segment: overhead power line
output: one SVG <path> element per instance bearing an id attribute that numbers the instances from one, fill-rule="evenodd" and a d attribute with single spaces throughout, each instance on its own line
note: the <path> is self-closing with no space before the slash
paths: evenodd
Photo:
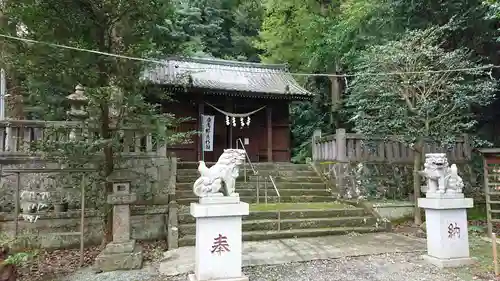
<path id="1" fill-rule="evenodd" d="M 289 74 L 295 76 L 324 77 L 344 77 L 375 76 L 401 75 L 406 74 L 417 74 L 438 73 L 461 72 L 480 70 L 490 70 L 489 74 L 491 79 L 492 77 L 491 70 L 495 68 L 500 68 L 500 65 L 486 65 L 482 66 L 467 68 L 458 68 L 438 70 L 413 71 L 403 72 L 380 72 L 376 73 L 372 72 L 345 74 L 317 73 L 302 73 L 286 72 Z M 157 64 L 166 65 L 166 61 L 137 57 L 123 55 L 76 47 L 52 43 L 3 34 L 0 34 L 0 37 L 23 42 L 28 43 L 45 45 L 50 47 L 90 53 L 117 58 L 146 62 Z M 183 67 L 183 69 L 201 71 L 208 71 L 213 69 L 203 68 L 187 68 Z M 258 73 L 260 72 L 248 69 L 246 70 L 237 70 L 241 72 Z"/>

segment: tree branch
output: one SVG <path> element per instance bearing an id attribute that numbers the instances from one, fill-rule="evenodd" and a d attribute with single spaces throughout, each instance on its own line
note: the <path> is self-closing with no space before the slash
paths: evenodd
<path id="1" fill-rule="evenodd" d="M 433 122 L 439 119 L 441 119 L 445 117 L 454 111 L 457 110 L 457 106 L 455 103 L 452 108 L 450 110 L 446 111 L 441 114 L 438 115 L 434 117 L 429 119 L 429 122 Z"/>

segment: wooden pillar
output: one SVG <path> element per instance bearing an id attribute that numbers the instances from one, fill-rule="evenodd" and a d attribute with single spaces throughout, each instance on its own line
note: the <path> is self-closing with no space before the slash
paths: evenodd
<path id="1" fill-rule="evenodd" d="M 196 140 L 197 140 L 196 145 L 197 157 L 198 161 L 203 160 L 203 155 L 202 144 L 203 146 L 202 139 L 201 130 L 202 120 L 202 116 L 204 113 L 204 103 L 202 98 L 199 98 L 198 101 L 198 111 L 197 128 L 200 132 Z"/>
<path id="2" fill-rule="evenodd" d="M 272 130 L 272 108 L 268 105 L 266 108 L 266 112 L 267 132 L 267 156 L 268 162 L 272 162 L 273 161 L 272 152 L 273 143 Z"/>

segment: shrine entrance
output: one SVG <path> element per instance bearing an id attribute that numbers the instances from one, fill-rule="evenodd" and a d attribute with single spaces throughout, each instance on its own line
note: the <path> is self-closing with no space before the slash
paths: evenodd
<path id="1" fill-rule="evenodd" d="M 231 106 L 226 106 L 230 110 L 225 110 L 220 106 L 206 102 L 204 108 L 204 115 L 214 118 L 214 129 L 213 136 L 200 136 L 201 143 L 204 143 L 203 139 L 212 139 L 213 143 L 213 147 L 212 151 L 203 151 L 204 155 L 203 159 L 207 162 L 216 162 L 218 157 L 220 156 L 225 148 L 244 148 L 252 162 L 258 162 L 260 159 L 259 155 L 260 145 L 265 144 L 266 138 L 263 138 L 266 134 L 265 126 L 266 122 L 266 106 L 253 103 L 242 105 L 231 104 Z M 206 131 L 204 125 L 202 121 L 202 132 Z"/>
<path id="2" fill-rule="evenodd" d="M 236 141 L 241 140 L 252 162 L 290 162 L 292 146 L 291 139 L 290 104 L 295 101 L 311 100 L 314 95 L 299 85 L 289 72 L 287 65 L 273 65 L 214 59 L 183 58 L 179 59 L 168 59 L 163 66 L 150 71 L 151 90 L 156 87 L 167 90 L 172 94 L 172 100 L 168 101 L 159 98 L 156 102 L 161 102 L 163 111 L 188 119 L 172 127 L 173 132 L 196 132 L 191 139 L 183 142 L 173 142 L 166 148 L 182 162 L 196 162 L 201 160 L 214 163 L 226 148 L 236 148 Z"/>
<path id="3" fill-rule="evenodd" d="M 483 155 L 484 190 L 486 199 L 486 209 L 488 233 L 487 234 L 489 237 L 494 232 L 493 223 L 500 223 L 500 148 L 487 148 L 485 149 L 481 149 L 479 150 Z"/>

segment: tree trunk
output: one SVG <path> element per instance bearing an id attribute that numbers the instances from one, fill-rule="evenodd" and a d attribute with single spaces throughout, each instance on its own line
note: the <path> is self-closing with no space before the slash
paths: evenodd
<path id="1" fill-rule="evenodd" d="M 415 225 L 422 225 L 422 216 L 420 208 L 418 206 L 418 198 L 420 198 L 421 188 L 421 177 L 419 173 L 421 169 L 422 161 L 422 151 L 423 145 L 422 141 L 418 141 L 417 145 L 416 145 L 414 153 L 413 166 L 413 180 L 414 202 L 414 221 Z"/>
<path id="2" fill-rule="evenodd" d="M 113 151 L 111 141 L 112 136 L 110 128 L 109 103 L 108 99 L 102 99 L 100 106 L 101 115 L 100 134 L 103 140 L 110 141 L 110 143 L 104 147 L 103 151 L 104 161 L 103 166 L 104 176 L 105 180 L 114 170 L 114 166 Z M 105 202 L 104 207 L 104 231 L 103 244 L 111 242 L 113 235 L 113 213 L 112 206 Z M 108 68 L 105 60 L 99 60 L 98 65 L 100 74 L 98 82 L 98 87 L 108 87 L 109 83 Z M 106 38 L 105 33 L 101 31 L 99 45 L 101 51 L 106 52 L 110 52 L 109 48 L 106 44 Z M 105 181 L 105 200 L 107 196 L 112 193 L 112 184 Z"/>
<path id="3" fill-rule="evenodd" d="M 12 65 L 7 63 L 7 57 L 16 53 L 12 44 L 11 46 L 7 40 L 0 40 L 0 68 L 4 68 L 6 75 L 7 85 L 6 89 L 9 96 L 4 98 L 5 104 L 5 116 L 14 119 L 24 119 L 24 107 L 21 84 L 19 77 Z M 7 15 L 3 13 L 7 6 L 7 0 L 2 1 L 0 0 L 0 30 L 1 30 L 9 35 L 15 36 L 16 34 L 15 25 L 9 26 L 9 19 Z"/>
<path id="4" fill-rule="evenodd" d="M 105 206 L 105 210 L 106 214 L 105 219 L 105 232 L 104 239 L 106 243 L 112 242 L 113 232 L 113 213 L 112 206 L 106 203 Z M 102 117 L 101 132 L 103 139 L 111 140 L 110 124 L 109 115 L 109 108 L 107 104 L 103 108 L 102 113 Z M 114 169 L 113 152 L 111 144 L 108 144 L 104 149 L 104 168 L 106 177 L 110 175 Z M 111 183 L 106 182 L 106 197 L 113 192 L 113 188 Z"/>
<path id="5" fill-rule="evenodd" d="M 340 109 L 341 101 L 341 88 L 340 84 L 338 80 L 338 77 L 334 76 L 335 77 L 329 77 L 330 81 L 330 92 L 331 98 L 330 96 L 331 103 L 330 122 L 334 129 L 338 129 L 339 127 L 340 122 L 339 118 L 338 113 Z"/>

